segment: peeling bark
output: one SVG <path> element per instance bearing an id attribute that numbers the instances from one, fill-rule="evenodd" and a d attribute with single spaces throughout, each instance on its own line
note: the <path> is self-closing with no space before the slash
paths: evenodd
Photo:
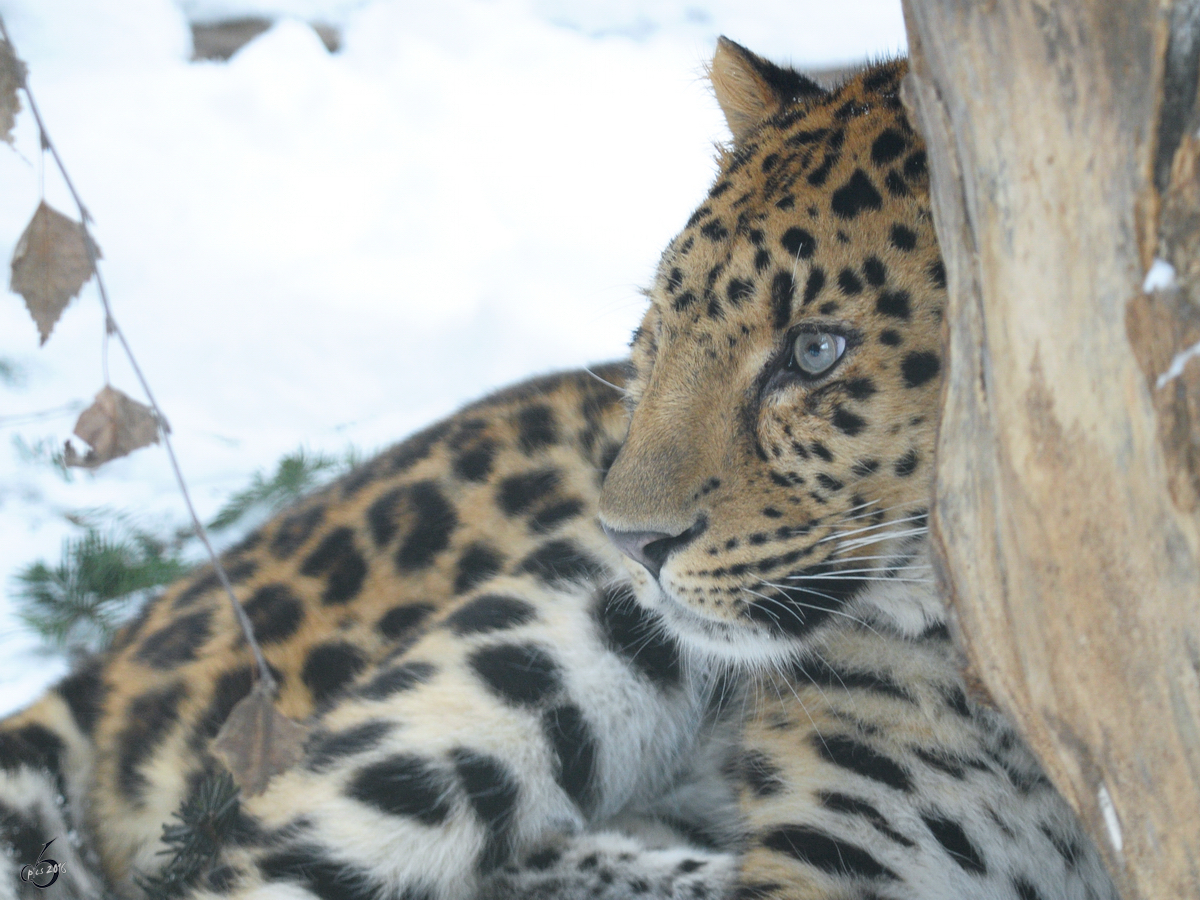
<path id="1" fill-rule="evenodd" d="M 1095 0 L 1075 4 L 1013 0 L 966 4 L 950 0 L 904 0 L 912 64 L 904 95 L 929 146 L 934 215 L 948 272 L 947 372 L 932 524 L 940 569 L 971 673 L 1016 721 L 1097 841 L 1126 900 L 1200 897 L 1200 353 L 1181 357 L 1200 340 L 1200 145 L 1197 139 L 1197 73 L 1200 66 L 1200 0 Z M 1156 257 L 1174 265 L 1176 283 L 1144 294 L 1144 276 Z M 1180 359 L 1180 375 L 1163 380 Z"/>

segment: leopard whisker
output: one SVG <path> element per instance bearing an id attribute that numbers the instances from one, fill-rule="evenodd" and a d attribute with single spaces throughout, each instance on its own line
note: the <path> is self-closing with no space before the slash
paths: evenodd
<path id="1" fill-rule="evenodd" d="M 880 582 L 886 583 L 933 584 L 933 578 L 904 578 L 885 576 L 885 577 L 840 575 L 826 575 L 824 576 L 786 576 L 789 580 L 794 579 L 799 581 L 808 578 L 824 580 L 844 580 Z"/>
<path id="2" fill-rule="evenodd" d="M 782 708 L 783 698 L 778 686 L 779 681 L 783 682 L 804 712 L 818 738 L 828 751 L 828 746 L 816 722 L 800 697 L 787 674 L 778 664 L 776 670 L 777 678 L 773 680 L 773 687 Z M 828 699 L 820 688 L 815 682 L 811 682 L 827 705 Z"/>
<path id="3" fill-rule="evenodd" d="M 801 613 L 784 605 L 777 599 L 743 586 L 740 590 L 758 597 L 770 603 L 773 603 L 794 617 L 800 624 L 804 624 L 805 620 Z M 780 624 L 780 620 L 778 616 L 768 610 L 763 610 L 778 624 Z"/>
<path id="4" fill-rule="evenodd" d="M 789 596 L 789 604 L 812 610 L 841 616 L 867 628 L 873 632 L 874 630 L 867 621 L 843 611 L 805 603 Z M 796 615 L 796 611 L 792 609 L 777 598 L 743 587 L 742 590 L 755 595 Z M 804 591 L 835 603 L 839 602 L 837 598 L 810 588 L 798 588 Z M 787 591 L 789 595 L 797 590 L 796 586 L 779 584 L 770 582 L 761 582 L 765 585 Z M 804 620 L 797 615 L 797 620 L 803 624 Z"/>
<path id="5" fill-rule="evenodd" d="M 843 690 L 848 692 L 847 696 L 849 697 L 852 706 L 857 706 L 853 693 L 849 693 L 849 689 L 845 682 L 838 671 L 836 666 L 829 665 L 823 657 L 815 651 L 813 655 L 817 661 L 825 664 L 828 671 L 832 673 L 837 679 Z M 821 695 L 824 699 L 825 696 L 817 682 L 804 668 L 800 661 L 796 661 L 795 666 L 808 680 Z"/>
<path id="6" fill-rule="evenodd" d="M 618 394 L 624 398 L 629 396 L 629 391 L 608 381 L 597 374 L 589 367 L 585 365 L 583 369 L 586 373 L 596 380 L 618 392 Z"/>
<path id="7" fill-rule="evenodd" d="M 897 556 L 893 554 L 882 554 L 880 555 L 847 557 L 855 562 L 873 560 L 888 560 L 894 563 L 897 561 Z M 836 550 L 826 559 L 833 559 L 837 551 Z M 906 563 L 898 564 L 906 567 L 913 564 Z M 880 567 L 883 568 L 892 568 L 890 567 Z"/>
<path id="8" fill-rule="evenodd" d="M 929 529 L 921 527 L 922 528 L 907 529 L 896 531 L 863 536 L 844 541 L 837 546 L 835 552 L 844 552 L 894 539 L 898 539 L 926 535 Z"/>
<path id="9" fill-rule="evenodd" d="M 821 581 L 830 581 L 845 580 L 914 583 L 931 583 L 932 579 L 927 577 L 903 575 L 903 569 L 877 568 L 849 569 L 844 571 L 814 574 L 797 574 L 784 576 L 785 580 L 800 582 L 812 580 Z M 896 574 L 879 575 L 878 572 L 895 572 Z"/>
<path id="10" fill-rule="evenodd" d="M 841 538 L 846 538 L 855 535 L 878 530 L 884 528 L 916 521 L 923 521 L 927 517 L 923 515 L 916 515 L 860 527 L 846 531 L 840 531 L 818 540 L 817 544 Z M 927 531 L 923 526 L 922 530 Z"/>
<path id="11" fill-rule="evenodd" d="M 806 604 L 799 600 L 795 599 L 793 595 L 796 590 L 800 590 L 828 600 L 836 604 L 840 602 L 838 598 L 832 596 L 816 590 L 810 587 L 798 587 L 794 585 L 782 585 L 774 582 L 764 581 L 763 585 L 779 589 L 788 592 L 788 598 L 790 603 L 806 608 L 841 616 L 866 628 L 874 634 L 879 634 L 867 620 L 841 610 Z M 777 603 L 782 603 L 776 598 L 765 598 Z"/>
<path id="12" fill-rule="evenodd" d="M 819 578 L 837 578 L 852 574 L 897 571 L 902 569 L 915 570 L 931 570 L 932 566 L 925 564 L 916 564 L 912 565 L 882 566 L 871 566 L 854 569 L 837 569 L 827 573 L 817 573 L 813 574 L 805 573 L 788 576 L 785 576 L 790 579 Z M 850 557 L 852 561 L 857 561 L 858 557 Z"/>
<path id="13" fill-rule="evenodd" d="M 852 513 L 857 513 L 881 502 L 877 499 L 863 502 L 850 507 L 842 513 L 838 514 L 843 520 L 847 520 L 847 514 Z M 869 515 L 876 515 L 880 510 L 873 510 Z M 850 517 L 852 518 L 860 518 L 861 516 Z M 862 515 L 868 515 L 868 513 L 863 513 Z"/>
<path id="14" fill-rule="evenodd" d="M 786 673 L 781 670 L 779 671 L 784 683 L 800 705 L 808 718 L 814 730 L 827 752 L 829 752 L 829 748 L 817 724 L 799 696 L 799 695 Z M 829 700 L 825 693 L 815 681 L 810 678 L 809 683 L 811 683 L 826 704 L 829 705 Z"/>
<path id="15" fill-rule="evenodd" d="M 839 517 L 841 522 L 848 522 L 860 520 L 911 506 L 911 504 L 904 503 L 872 510 L 869 512 L 861 513 L 853 516 L 845 515 Z M 854 512 L 879 501 L 872 501 L 869 503 L 850 508 L 846 512 Z"/>

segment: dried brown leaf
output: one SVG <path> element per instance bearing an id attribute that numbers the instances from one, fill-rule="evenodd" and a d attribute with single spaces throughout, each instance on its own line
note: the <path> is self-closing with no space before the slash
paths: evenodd
<path id="1" fill-rule="evenodd" d="M 96 396 L 92 405 L 82 412 L 73 432 L 93 448 L 81 458 L 68 441 L 64 448 L 64 461 L 67 466 L 93 468 L 113 459 L 126 455 L 141 447 L 159 442 L 158 422 L 151 408 L 132 399 L 119 390 L 106 386 Z"/>
<path id="2" fill-rule="evenodd" d="M 42 344 L 46 341 L 65 307 L 92 275 L 94 270 L 88 251 L 86 234 L 80 224 L 51 208 L 43 200 L 18 242 L 13 256 L 10 289 L 24 297 L 28 309 L 37 324 Z M 100 258 L 99 250 L 93 243 L 92 247 L 95 258 Z"/>
<path id="3" fill-rule="evenodd" d="M 304 726 L 283 715 L 277 710 L 267 687 L 259 680 L 247 696 L 235 705 L 214 740 L 212 749 L 225 764 L 244 794 L 251 796 L 261 793 L 273 776 L 289 769 L 299 761 L 308 731 Z"/>
<path id="4" fill-rule="evenodd" d="M 0 37 L 0 139 L 12 145 L 13 141 L 12 130 L 16 116 L 20 109 L 20 101 L 17 90 L 24 85 L 26 70 L 22 61 L 17 58 L 11 45 Z"/>

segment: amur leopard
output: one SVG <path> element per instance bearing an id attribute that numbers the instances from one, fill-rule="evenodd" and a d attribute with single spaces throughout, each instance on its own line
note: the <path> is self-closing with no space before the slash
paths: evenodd
<path id="1" fill-rule="evenodd" d="M 628 362 L 543 378 L 494 394 L 401 443 L 267 523 L 223 558 L 279 684 L 278 709 L 311 727 L 301 760 L 253 796 L 241 795 L 218 852 L 167 894 L 199 900 L 465 900 L 469 898 L 769 898 L 781 900 L 1110 900 L 1116 896 L 1094 848 L 1009 723 L 965 693 L 929 568 L 926 521 L 942 361 L 938 353 L 946 283 L 930 215 L 925 155 L 898 98 L 903 61 L 872 65 L 833 91 L 721 39 L 710 78 L 732 133 L 710 193 L 665 251 Z M 122 632 L 116 644 L 0 729 L 0 899 L 137 898 L 166 861 L 163 824 L 222 769 L 210 746 L 226 715 L 253 686 L 252 658 L 210 569 L 168 589 Z M 19 878 L 51 838 L 61 877 L 43 892 Z"/>

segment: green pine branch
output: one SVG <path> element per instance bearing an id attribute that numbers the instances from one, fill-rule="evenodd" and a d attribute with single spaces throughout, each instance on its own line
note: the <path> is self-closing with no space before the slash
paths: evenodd
<path id="1" fill-rule="evenodd" d="M 15 360 L 5 357 L 0 357 L 0 384 L 11 387 L 16 387 L 22 385 L 25 379 L 25 374 L 24 370 Z"/>
<path id="2" fill-rule="evenodd" d="M 108 646 L 117 628 L 130 617 L 152 592 L 184 575 L 191 567 L 181 559 L 178 550 L 137 529 L 123 535 L 89 525 L 83 535 L 65 540 L 61 560 L 55 567 L 39 561 L 23 568 L 16 574 L 16 615 L 55 649 L 77 655 L 97 652 Z"/>
<path id="3" fill-rule="evenodd" d="M 357 453 L 351 450 L 341 457 L 318 453 L 313 454 L 301 448 L 279 459 L 274 474 L 267 476 L 261 470 L 253 475 L 250 485 L 230 498 L 208 525 L 211 531 L 220 531 L 230 528 L 254 512 L 273 513 L 296 501 L 326 479 L 339 473 L 357 462 Z"/>
<path id="4" fill-rule="evenodd" d="M 63 480 L 69 483 L 73 481 L 73 470 L 67 466 L 63 446 L 60 442 L 53 438 L 42 438 L 31 444 L 18 434 L 12 437 L 12 444 L 18 458 L 21 462 L 48 466 L 54 469 Z"/>
<path id="5" fill-rule="evenodd" d="M 239 791 L 228 771 L 207 775 L 172 816 L 178 821 L 164 823 L 162 840 L 166 847 L 160 854 L 171 856 L 160 872 L 147 876 L 140 876 L 135 879 L 148 900 L 172 900 L 179 897 L 203 875 L 215 860 L 223 843 L 236 838 L 241 825 Z"/>
<path id="6" fill-rule="evenodd" d="M 118 628 L 161 588 L 183 576 L 191 567 L 194 532 L 191 528 L 175 529 L 164 539 L 139 524 L 133 515 L 101 509 L 72 513 L 66 517 L 84 531 L 66 540 L 58 564 L 40 561 L 27 565 L 16 574 L 15 599 L 18 617 L 53 649 L 75 657 L 105 650 Z M 358 453 L 352 449 L 340 456 L 298 450 L 279 459 L 272 474 L 255 473 L 248 487 L 232 495 L 209 526 L 213 531 L 245 526 L 290 504 L 327 480 L 358 463 Z M 62 465 L 55 443 L 43 440 L 31 445 L 16 437 L 13 442 L 20 457 L 29 462 L 53 466 L 69 481 L 71 472 Z"/>

